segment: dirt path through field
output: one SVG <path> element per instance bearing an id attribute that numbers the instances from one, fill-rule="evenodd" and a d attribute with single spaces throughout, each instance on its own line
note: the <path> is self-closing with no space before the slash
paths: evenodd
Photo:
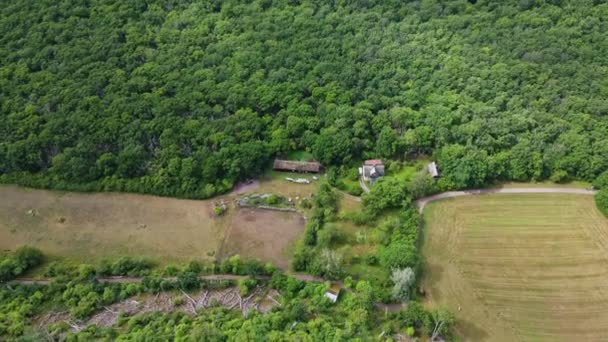
<path id="1" fill-rule="evenodd" d="M 47 278 L 19 278 L 17 279 L 6 282 L 6 284 L 13 285 L 49 285 L 52 280 Z M 98 277 L 97 280 L 101 283 L 138 283 L 143 281 L 143 278 L 139 277 L 116 276 L 114 277 Z M 250 276 L 227 274 L 202 275 L 198 279 L 211 281 L 234 280 L 242 280 L 250 278 Z M 329 281 L 325 279 L 307 274 L 297 273 L 287 273 L 289 277 L 308 282 L 315 282 L 319 283 Z M 379 302 L 375 303 L 376 308 L 386 312 L 396 312 L 406 307 L 406 304 L 401 303 L 389 304 Z M 353 290 L 344 286 L 342 282 L 333 282 L 345 291 L 349 292 L 353 292 Z M 252 277 L 259 280 L 270 280 L 270 276 L 257 276 Z M 176 281 L 177 277 L 164 277 L 163 280 L 172 281 Z"/>
<path id="2" fill-rule="evenodd" d="M 431 202 L 438 200 L 456 197 L 473 195 L 492 194 L 500 193 L 517 194 L 534 193 L 538 194 L 543 193 L 554 193 L 571 194 L 594 195 L 597 191 L 578 188 L 542 188 L 499 188 L 479 189 L 460 191 L 453 191 L 441 193 L 419 199 L 414 202 L 418 208 L 420 213 L 422 213 L 426 205 Z"/>

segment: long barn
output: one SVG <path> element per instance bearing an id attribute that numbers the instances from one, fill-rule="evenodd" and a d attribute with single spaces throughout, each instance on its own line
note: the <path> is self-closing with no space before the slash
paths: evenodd
<path id="1" fill-rule="evenodd" d="M 274 170 L 281 171 L 299 172 L 318 173 L 322 171 L 322 165 L 317 162 L 310 162 L 296 161 L 275 159 L 273 167 Z"/>

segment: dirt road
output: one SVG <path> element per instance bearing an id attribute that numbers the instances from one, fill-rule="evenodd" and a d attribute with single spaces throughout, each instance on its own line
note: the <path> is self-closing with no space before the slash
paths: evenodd
<path id="1" fill-rule="evenodd" d="M 97 280 L 101 283 L 138 283 L 143 281 L 143 277 L 113 276 L 115 277 L 98 277 Z M 10 285 L 46 285 L 50 284 L 52 280 L 47 278 L 20 278 L 6 282 L 6 283 Z M 208 275 L 200 276 L 200 280 L 213 280 L 217 281 L 226 280 L 237 280 L 248 279 L 250 276 L 226 274 L 217 274 L 215 275 Z M 407 306 L 403 303 L 386 304 L 384 303 L 378 302 L 374 304 L 377 308 L 386 312 L 396 312 Z M 311 282 L 324 282 L 328 280 L 310 275 L 298 273 L 287 273 L 288 276 L 302 281 Z M 352 289 L 346 288 L 342 282 L 335 282 L 345 291 L 352 292 Z M 255 276 L 254 278 L 261 280 L 269 280 L 270 276 Z M 163 280 L 176 281 L 178 277 L 164 277 Z"/>
<path id="2" fill-rule="evenodd" d="M 135 283 L 142 282 L 144 278 L 142 277 L 114 276 L 108 277 L 98 277 L 96 280 L 102 283 Z M 241 280 L 250 278 L 246 275 L 220 274 L 216 274 L 214 275 L 205 275 L 198 277 L 202 280 L 220 281 L 225 280 Z M 34 285 L 34 284 L 41 285 L 48 285 L 51 281 L 51 279 L 45 278 L 19 278 L 6 282 L 9 284 Z M 324 282 L 325 279 L 306 274 L 292 273 L 287 276 L 300 280 L 310 282 Z M 261 280 L 269 280 L 270 276 L 255 276 L 254 278 Z M 162 280 L 172 281 L 176 281 L 178 277 L 163 277 Z"/>
<path id="3" fill-rule="evenodd" d="M 488 189 L 479 189 L 460 191 L 454 191 L 446 192 L 426 197 L 419 199 L 414 202 L 421 214 L 427 204 L 434 201 L 443 199 L 463 196 L 488 194 L 505 193 L 515 194 L 534 193 L 554 193 L 573 194 L 594 195 L 597 191 L 578 188 L 492 188 Z"/>

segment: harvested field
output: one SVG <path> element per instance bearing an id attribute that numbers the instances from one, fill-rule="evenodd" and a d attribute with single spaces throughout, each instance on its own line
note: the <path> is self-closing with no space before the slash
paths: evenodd
<path id="1" fill-rule="evenodd" d="M 269 261 L 281 268 L 287 269 L 289 265 L 288 261 L 290 248 L 304 230 L 304 220 L 301 215 L 289 212 L 282 212 L 258 209 L 241 208 L 234 214 L 221 249 L 221 257 L 238 254 L 244 257 L 253 258 Z"/>
<path id="2" fill-rule="evenodd" d="M 302 231 L 303 223 L 300 215 L 266 211 L 240 213 L 232 205 L 232 197 L 226 196 L 222 198 L 230 205 L 228 211 L 224 217 L 215 217 L 212 212 L 214 204 L 218 199 L 202 201 L 184 200 L 142 195 L 109 193 L 84 194 L 80 193 L 67 193 L 28 189 L 12 186 L 0 186 L 0 250 L 11 250 L 22 245 L 31 245 L 39 248 L 48 255 L 86 261 L 94 261 L 105 257 L 112 258 L 123 256 L 145 256 L 162 263 L 177 262 L 195 259 L 211 259 L 216 257 L 226 232 L 232 232 L 228 240 L 231 253 L 260 258 L 283 265 L 288 263 L 281 251 Z M 256 251 L 255 248 L 271 248 L 266 251 Z M 237 225 L 236 229 L 230 229 L 230 225 Z M 253 229 L 255 234 L 246 230 Z"/>
<path id="3" fill-rule="evenodd" d="M 422 282 L 431 305 L 447 305 L 457 316 L 459 334 L 467 341 L 510 341 L 573 341 L 578 340 L 595 341 L 604 340 L 608 325 L 608 220 L 597 211 L 592 196 L 559 194 L 493 194 L 456 198 L 430 203 L 424 211 L 424 236 L 423 251 L 425 276 Z"/>

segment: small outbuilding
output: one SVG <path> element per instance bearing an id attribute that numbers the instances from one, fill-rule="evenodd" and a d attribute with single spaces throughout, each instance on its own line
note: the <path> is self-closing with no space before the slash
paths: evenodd
<path id="1" fill-rule="evenodd" d="M 363 181 L 374 183 L 378 179 L 385 175 L 385 168 L 381 159 L 373 159 L 371 160 L 366 160 L 363 166 L 359 168 L 359 173 Z"/>
<path id="2" fill-rule="evenodd" d="M 336 303 L 337 300 L 339 296 L 341 289 L 341 288 L 338 284 L 334 283 L 330 286 L 330 288 L 325 292 L 324 296 L 329 299 L 332 303 Z"/>
<path id="3" fill-rule="evenodd" d="M 296 161 L 288 160 L 274 159 L 273 169 L 278 171 L 301 172 L 314 173 L 318 173 L 322 171 L 322 165 L 317 162 L 312 162 Z"/>
<path id="4" fill-rule="evenodd" d="M 430 175 L 434 178 L 438 178 L 439 176 L 438 167 L 437 169 L 437 165 L 434 161 L 427 165 L 427 170 Z"/>

